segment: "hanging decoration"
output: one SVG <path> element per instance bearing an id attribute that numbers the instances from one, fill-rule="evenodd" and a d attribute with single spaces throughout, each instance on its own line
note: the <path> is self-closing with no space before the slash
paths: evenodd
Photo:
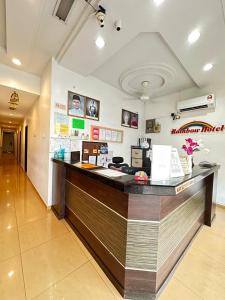
<path id="1" fill-rule="evenodd" d="M 9 108 L 10 110 L 14 110 L 16 109 L 18 104 L 19 104 L 19 96 L 17 92 L 15 91 L 11 94 L 9 104 Z"/>

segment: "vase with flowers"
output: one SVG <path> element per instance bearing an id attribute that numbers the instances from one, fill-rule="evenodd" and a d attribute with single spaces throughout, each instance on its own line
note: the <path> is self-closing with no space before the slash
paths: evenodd
<path id="1" fill-rule="evenodd" d="M 193 153 L 196 151 L 200 151 L 200 143 L 190 138 L 186 138 L 185 141 L 186 142 L 182 147 L 186 154 L 187 165 L 188 169 L 188 174 L 190 174 L 192 173 L 192 169 L 194 165 L 193 160 Z"/>
<path id="2" fill-rule="evenodd" d="M 186 144 L 182 145 L 182 149 L 184 150 L 186 154 L 187 168 L 188 169 L 186 173 L 184 174 L 190 174 L 192 173 L 192 169 L 194 165 L 193 160 L 193 156 L 194 152 L 200 151 L 202 149 L 206 151 L 207 152 L 211 151 L 210 150 L 206 148 L 205 149 L 203 143 L 202 145 L 202 140 L 194 141 L 194 140 L 190 138 L 186 138 L 188 139 L 185 139 L 185 143 Z"/>

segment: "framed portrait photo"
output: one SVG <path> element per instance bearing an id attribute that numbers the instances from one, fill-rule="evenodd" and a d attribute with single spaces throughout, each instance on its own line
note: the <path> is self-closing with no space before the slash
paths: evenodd
<path id="1" fill-rule="evenodd" d="M 131 112 L 126 110 L 122 109 L 122 115 L 121 122 L 121 126 L 127 127 L 131 127 Z"/>
<path id="2" fill-rule="evenodd" d="M 138 129 L 138 114 L 136 113 L 132 113 L 131 111 L 131 128 Z"/>
<path id="3" fill-rule="evenodd" d="M 97 120 L 97 121 L 99 120 L 100 108 L 100 101 L 87 97 L 86 96 L 85 111 L 85 117 L 88 119 Z"/>
<path id="4" fill-rule="evenodd" d="M 148 119 L 150 120 L 146 120 L 146 133 L 153 133 L 155 132 L 156 120 L 154 119 Z"/>
<path id="5" fill-rule="evenodd" d="M 84 112 L 85 110 L 85 97 L 81 95 L 74 93 L 70 91 L 68 91 L 68 114 L 69 116 L 78 117 L 84 118 L 85 114 Z"/>

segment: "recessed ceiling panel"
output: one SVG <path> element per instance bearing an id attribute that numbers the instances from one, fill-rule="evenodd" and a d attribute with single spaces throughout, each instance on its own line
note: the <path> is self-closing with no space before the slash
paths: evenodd
<path id="1" fill-rule="evenodd" d="M 140 97 L 143 95 L 147 95 L 151 97 L 156 97 L 175 92 L 188 88 L 195 87 L 196 85 L 190 76 L 176 57 L 162 37 L 159 33 L 140 33 L 129 43 L 113 56 L 105 63 L 95 71 L 92 75 L 116 87 L 121 89 L 128 94 L 135 97 Z M 147 86 L 143 86 L 143 82 L 148 82 Z"/>

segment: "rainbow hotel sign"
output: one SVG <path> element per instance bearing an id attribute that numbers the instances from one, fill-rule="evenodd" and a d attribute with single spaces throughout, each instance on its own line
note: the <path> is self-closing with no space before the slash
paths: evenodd
<path id="1" fill-rule="evenodd" d="M 200 121 L 192 121 L 194 122 L 190 122 L 182 126 L 178 129 L 172 129 L 171 132 L 172 135 L 180 134 L 184 134 L 207 133 L 214 133 L 225 132 L 225 125 L 215 126 L 212 125 L 208 123 Z"/>

